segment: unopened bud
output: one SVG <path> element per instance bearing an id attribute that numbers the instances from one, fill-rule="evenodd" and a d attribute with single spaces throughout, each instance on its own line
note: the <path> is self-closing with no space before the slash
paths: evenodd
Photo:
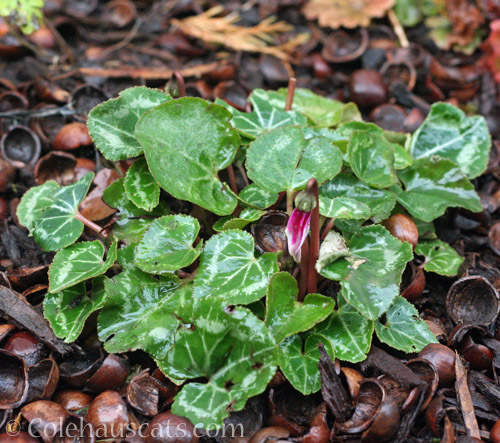
<path id="1" fill-rule="evenodd" d="M 298 193 L 295 198 L 295 207 L 299 210 L 305 212 L 311 212 L 316 206 L 316 199 L 312 193 L 306 190 Z"/>

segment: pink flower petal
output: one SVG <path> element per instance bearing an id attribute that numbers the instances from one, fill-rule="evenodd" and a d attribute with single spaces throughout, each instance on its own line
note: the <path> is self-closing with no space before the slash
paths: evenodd
<path id="1" fill-rule="evenodd" d="M 289 253 L 297 263 L 300 263 L 301 257 L 301 248 L 308 235 L 309 231 L 311 216 L 312 212 L 306 212 L 294 209 L 287 223 L 286 232 Z"/>

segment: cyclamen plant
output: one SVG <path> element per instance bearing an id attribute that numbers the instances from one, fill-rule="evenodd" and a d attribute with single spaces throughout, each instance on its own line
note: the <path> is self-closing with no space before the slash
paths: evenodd
<path id="1" fill-rule="evenodd" d="M 115 353 L 141 349 L 149 353 L 172 382 L 183 385 L 172 406 L 172 411 L 202 426 L 223 421 L 231 411 L 241 410 L 249 398 L 263 392 L 278 368 L 298 391 L 306 395 L 320 390 L 318 343 L 323 343 L 331 357 L 350 362 L 362 362 L 369 351 L 374 331 L 382 343 L 406 352 L 417 352 L 435 339 L 411 303 L 399 295 L 402 273 L 415 254 L 422 256 L 424 270 L 453 277 L 463 260 L 449 245 L 437 239 L 432 222 L 451 206 L 479 212 L 482 205 L 470 181 L 486 169 L 491 139 L 483 117 L 469 117 L 451 104 L 437 103 L 414 135 L 390 132 L 363 121 L 355 105 L 327 99 L 305 89 L 296 89 L 291 111 L 285 111 L 286 90 L 271 91 L 255 90 L 250 97 L 252 111 L 244 114 L 219 100 L 213 103 L 197 98 L 173 98 L 159 90 L 136 86 L 91 110 L 88 120 L 89 132 L 102 155 L 111 162 L 129 161 L 128 171 L 105 190 L 103 198 L 116 212 L 111 230 L 105 232 L 77 211 L 95 176 L 91 172 L 73 184 L 62 187 L 51 180 L 26 192 L 18 208 L 18 218 L 46 251 L 57 251 L 49 271 L 50 286 L 44 302 L 44 313 L 57 335 L 71 343 L 78 338 L 88 317 L 98 310 L 98 335 L 107 351 Z M 286 232 L 289 246 L 277 252 L 256 251 L 254 238 L 249 231 L 281 198 L 285 195 L 290 216 Z M 380 224 L 394 213 L 410 214 L 421 234 L 415 251 Z M 336 298 L 315 292 L 316 275 L 299 288 L 290 254 L 302 264 L 299 280 L 318 272 L 322 288 L 326 278 L 340 283 Z M 244 190 L 222 182 L 218 173 L 227 169 L 231 178 L 238 170 L 250 180 Z M 98 232 L 96 240 L 78 242 L 85 225 Z M 325 225 L 319 258 L 306 266 L 304 260 L 318 254 L 319 224 Z M 167 206 L 179 207 L 177 200 L 189 202 L 182 205 L 191 215 L 172 212 Z"/>

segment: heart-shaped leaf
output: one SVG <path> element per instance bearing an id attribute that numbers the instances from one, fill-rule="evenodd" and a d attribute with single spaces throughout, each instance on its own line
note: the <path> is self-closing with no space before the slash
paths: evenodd
<path id="1" fill-rule="evenodd" d="M 213 225 L 213 229 L 218 232 L 225 230 L 243 229 L 249 224 L 260 219 L 265 213 L 265 211 L 260 210 L 252 208 L 244 208 L 241 212 L 237 217 L 231 216 L 227 216 L 220 219 Z"/>
<path id="2" fill-rule="evenodd" d="M 60 187 L 58 183 L 54 181 L 47 181 L 43 184 L 29 189 L 23 196 L 17 208 L 17 216 L 21 225 L 25 226 L 31 233 L 34 229 L 37 222 L 41 219 L 42 215 L 54 202 L 54 197 L 60 189 Z"/>
<path id="3" fill-rule="evenodd" d="M 419 242 L 414 253 L 425 256 L 424 269 L 429 272 L 434 272 L 441 275 L 449 276 L 453 276 L 457 275 L 460 267 L 464 260 L 450 245 L 440 240 L 434 240 L 430 241 L 423 241 Z"/>
<path id="4" fill-rule="evenodd" d="M 335 360 L 335 353 L 329 340 L 318 334 L 312 334 L 308 333 L 304 344 L 300 335 L 295 335 L 287 338 L 280 346 L 278 360 L 281 371 L 292 385 L 293 387 L 304 395 L 308 395 L 317 392 L 321 387 L 321 378 L 318 366 L 320 358 L 320 354 L 318 346 L 319 342 L 323 344 L 331 358 Z"/>
<path id="5" fill-rule="evenodd" d="M 429 222 L 444 214 L 445 210 L 449 207 L 462 207 L 474 212 L 482 211 L 481 202 L 472 185 L 457 165 L 450 160 L 434 156 L 416 160 L 412 166 L 399 172 L 399 176 L 404 185 L 405 191 L 395 187 L 398 202 L 402 204 L 411 215 L 424 221 Z"/>
<path id="6" fill-rule="evenodd" d="M 348 154 L 351 167 L 356 176 L 370 185 L 379 188 L 385 188 L 391 186 L 396 183 L 397 177 L 394 168 L 394 151 L 392 146 L 383 136 L 365 131 L 354 131 L 348 145 Z"/>
<path id="7" fill-rule="evenodd" d="M 388 218 L 395 205 L 396 201 L 395 195 L 390 191 L 381 189 L 375 189 L 360 181 L 354 176 L 350 174 L 340 173 L 334 178 L 323 184 L 319 189 L 319 202 L 320 214 L 329 217 L 336 213 L 335 209 L 342 207 L 342 202 L 351 204 L 351 199 L 358 203 L 355 208 L 350 205 L 350 210 L 353 215 L 366 213 L 366 205 L 370 208 L 371 216 L 376 223 Z M 348 201 L 342 200 L 338 203 L 335 201 L 340 198 L 348 198 Z M 347 211 L 343 214 L 350 214 Z"/>
<path id="8" fill-rule="evenodd" d="M 144 157 L 141 157 L 136 160 L 128 170 L 123 183 L 125 191 L 129 200 L 133 202 L 137 207 L 145 210 L 150 211 L 156 207 L 159 203 L 160 191 L 158 184 L 151 174 L 146 161 Z"/>
<path id="9" fill-rule="evenodd" d="M 421 351 L 427 344 L 436 342 L 436 339 L 429 329 L 425 321 L 418 317 L 418 312 L 413 305 L 404 298 L 398 296 L 387 312 L 385 321 L 383 323 L 379 321 L 375 322 L 375 329 L 379 339 L 390 346 L 408 353 L 415 353 Z"/>
<path id="10" fill-rule="evenodd" d="M 47 293 L 43 304 L 45 317 L 49 322 L 56 335 L 69 343 L 75 341 L 80 335 L 89 316 L 103 306 L 106 298 L 106 294 L 104 290 L 104 281 L 105 277 L 96 277 L 92 282 L 92 290 L 90 296 L 87 295 L 86 286 L 83 282 L 57 293 Z"/>
<path id="11" fill-rule="evenodd" d="M 139 156 L 142 152 L 142 148 L 135 136 L 135 127 L 140 117 L 147 111 L 172 99 L 169 95 L 159 90 L 145 87 L 134 87 L 122 91 L 118 98 L 109 100 L 95 107 L 89 114 L 87 123 L 91 137 L 99 150 L 108 160 L 116 161 Z"/>
<path id="12" fill-rule="evenodd" d="M 209 380 L 205 383 L 195 382 L 186 384 L 176 397 L 172 409 L 173 413 L 186 417 L 193 422 L 206 426 L 214 423 L 219 426 L 231 411 L 241 410 L 245 406 L 247 399 L 264 391 L 277 369 L 277 348 L 271 333 L 261 321 L 245 308 L 228 306 L 224 300 L 208 298 L 195 301 L 191 312 L 180 313 L 184 325 L 175 334 L 175 344 L 168 354 L 166 361 L 160 366 L 167 376 L 177 379 L 187 379 L 203 377 Z"/>
<path id="13" fill-rule="evenodd" d="M 302 88 L 296 88 L 294 94 L 292 109 L 305 115 L 313 121 L 316 125 L 329 127 L 334 126 L 346 121 L 357 120 L 361 120 L 361 114 L 354 103 L 345 103 L 319 95 L 308 89 Z M 287 88 L 282 88 L 277 91 L 267 91 L 267 100 L 275 107 L 283 109 L 286 102 Z"/>
<path id="14" fill-rule="evenodd" d="M 130 268 L 105 282 L 107 297 L 105 304 L 98 317 L 98 329 L 99 339 L 105 343 L 105 349 L 109 352 L 126 352 L 130 350 L 142 349 L 148 352 L 156 359 L 163 359 L 173 343 L 174 335 L 180 323 L 175 314 L 191 297 L 193 287 L 189 285 L 179 287 L 179 281 L 174 278 L 160 280 L 135 268 Z"/>
<path id="15" fill-rule="evenodd" d="M 370 349 L 374 327 L 374 322 L 365 318 L 352 306 L 347 303 L 340 293 L 338 299 L 338 309 L 332 313 L 328 319 L 316 326 L 313 331 L 328 339 L 335 350 L 336 357 L 343 361 L 348 361 L 354 363 L 364 361 Z"/>
<path id="16" fill-rule="evenodd" d="M 81 236 L 84 226 L 82 222 L 76 218 L 79 206 L 86 194 L 94 177 L 94 173 L 88 173 L 78 181 L 71 185 L 56 188 L 52 182 L 47 182 L 43 185 L 37 188 L 37 193 L 31 193 L 27 195 L 26 206 L 21 206 L 21 218 L 32 227 L 31 232 L 36 241 L 47 251 L 55 251 L 72 244 Z M 42 196 L 40 203 L 35 204 L 31 216 L 26 216 L 27 209 L 27 205 L 36 195 Z M 48 194 L 49 190 L 53 192 L 53 201 L 49 204 L 50 198 Z M 46 190 L 42 190 L 44 186 L 46 186 Z"/>
<path id="17" fill-rule="evenodd" d="M 250 144 L 247 154 L 247 164 L 248 176 L 259 186 L 271 192 L 291 191 L 305 188 L 309 179 L 313 177 L 320 183 L 332 178 L 340 172 L 342 161 L 342 156 L 338 148 L 324 137 L 315 137 L 305 140 L 303 131 L 299 128 L 289 127 L 268 132 L 263 134 Z"/>
<path id="18" fill-rule="evenodd" d="M 115 241 L 109 248 L 106 259 L 104 259 L 105 249 L 103 244 L 96 239 L 95 241 L 81 242 L 70 246 L 58 252 L 55 256 L 49 270 L 49 292 L 56 293 L 86 280 L 96 277 L 105 273 L 113 264 L 117 257 L 117 242 Z"/>
<path id="19" fill-rule="evenodd" d="M 418 160 L 436 155 L 452 160 L 459 165 L 463 172 L 471 178 L 475 178 L 483 173 L 487 166 L 491 144 L 491 138 L 486 121 L 482 116 L 467 117 L 463 111 L 449 103 L 436 103 L 431 106 L 431 110 L 424 122 L 413 135 L 410 147 L 412 155 Z"/>
<path id="20" fill-rule="evenodd" d="M 198 98 L 180 98 L 161 105 L 143 115 L 136 126 L 136 135 L 143 148 L 150 171 L 161 187 L 176 198 L 182 200 L 187 200 L 219 215 L 229 215 L 235 210 L 237 199 L 228 186 L 219 180 L 218 171 L 227 167 L 231 164 L 240 145 L 240 138 L 236 130 L 230 125 L 231 113 L 221 106 L 210 103 Z"/>
<path id="21" fill-rule="evenodd" d="M 325 319 L 333 311 L 335 303 L 333 299 L 319 294 L 308 294 L 302 303 L 297 301 L 298 288 L 296 279 L 286 272 L 280 272 L 272 276 L 269 282 L 269 287 L 267 293 L 267 311 L 265 323 L 273 334 L 277 344 L 281 343 L 285 338 L 297 333 L 311 329 L 314 325 Z"/>
<path id="22" fill-rule="evenodd" d="M 194 283 L 194 296 L 198 298 L 215 297 L 222 297 L 227 303 L 238 304 L 247 304 L 260 299 L 265 295 L 270 276 L 278 270 L 276 254 L 272 253 L 266 253 L 256 259 L 254 252 L 254 239 L 248 232 L 233 230 L 235 231 L 226 231 L 214 236 L 207 241 L 200 257 L 200 264 Z"/>
<path id="23" fill-rule="evenodd" d="M 373 225 L 362 228 L 351 239 L 349 247 L 352 256 L 340 259 L 323 268 L 321 274 L 327 278 L 341 281 L 342 293 L 348 303 L 355 307 L 363 315 L 371 320 L 375 320 L 387 311 L 392 302 L 399 293 L 401 278 L 407 262 L 413 258 L 412 249 L 409 243 L 400 241 L 394 237 L 383 227 L 379 225 Z"/>
<path id="24" fill-rule="evenodd" d="M 107 205 L 118 210 L 118 216 L 113 225 L 112 234 L 118 240 L 123 241 L 129 244 L 139 242 L 147 228 L 152 223 L 152 217 L 160 216 L 168 214 L 168 209 L 162 201 L 153 211 L 149 212 L 139 208 L 135 205 L 127 198 L 124 187 L 124 179 L 118 179 L 103 191 L 103 199 Z"/>
<path id="25" fill-rule="evenodd" d="M 239 193 L 238 198 L 240 200 L 246 205 L 254 208 L 263 210 L 276 203 L 280 195 L 277 193 L 270 192 L 260 187 L 255 184 L 251 184 L 247 186 Z"/>
<path id="26" fill-rule="evenodd" d="M 294 111 L 285 111 L 283 106 L 277 107 L 272 105 L 268 99 L 268 92 L 261 89 L 255 89 L 250 96 L 249 100 L 252 105 L 252 111 L 248 113 L 239 111 L 226 103 L 225 101 L 218 99 L 214 102 L 225 107 L 232 113 L 233 117 L 231 123 L 243 136 L 254 139 L 262 133 L 279 127 L 292 126 L 305 126 L 307 122 L 306 117 Z"/>
<path id="27" fill-rule="evenodd" d="M 200 228 L 198 220 L 190 216 L 180 215 L 169 215 L 157 219 L 150 224 L 143 237 L 136 248 L 135 264 L 144 271 L 156 274 L 163 274 L 172 272 L 190 265 L 199 256 L 203 243 L 201 240 L 196 247 L 192 244 L 197 238 Z"/>

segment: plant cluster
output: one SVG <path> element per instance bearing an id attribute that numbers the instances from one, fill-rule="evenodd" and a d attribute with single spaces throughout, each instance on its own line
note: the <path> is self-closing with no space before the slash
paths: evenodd
<path id="1" fill-rule="evenodd" d="M 77 340 L 87 318 L 98 310 L 97 333 L 107 352 L 116 353 L 140 349 L 149 353 L 169 379 L 182 386 L 171 410 L 197 424 L 221 423 L 230 412 L 242 409 L 249 398 L 264 391 L 278 368 L 298 391 L 306 395 L 320 390 L 318 343 L 322 343 L 331 357 L 350 362 L 362 362 L 369 351 L 374 331 L 380 341 L 405 352 L 416 352 L 435 339 L 411 303 L 399 295 L 402 273 L 415 254 L 423 257 L 424 270 L 450 276 L 457 273 L 462 259 L 450 246 L 436 238 L 432 221 L 454 206 L 481 212 L 481 203 L 470 181 L 486 169 L 491 140 L 484 118 L 467 115 L 449 103 L 435 103 L 423 124 L 413 135 L 385 131 L 371 123 L 363 122 L 356 106 L 331 100 L 304 89 L 296 90 L 291 111 L 285 111 L 287 91 L 254 90 L 250 98 L 251 112 L 241 112 L 222 102 L 185 97 L 176 99 L 159 90 L 136 86 L 91 110 L 87 123 L 94 143 L 108 161 L 131 165 L 122 176 L 104 191 L 103 200 L 117 212 L 108 231 L 86 220 L 77 210 L 93 181 L 93 172 L 68 187 L 49 181 L 26 192 L 18 208 L 18 218 L 46 251 L 57 251 L 49 271 L 50 288 L 44 302 L 44 313 L 57 335 L 69 342 Z M 314 211 L 319 211 L 325 230 L 315 269 L 332 290 L 340 288 L 336 297 L 312 292 L 299 299 L 296 266 L 289 253 L 298 259 Z M 272 215 L 285 195 L 290 216 L 286 229 L 289 247 L 270 248 L 260 245 L 248 230 Z M 411 215 L 420 233 L 416 248 L 392 235 L 381 223 L 396 212 Z M 249 180 L 242 190 L 221 180 L 228 170 L 228 176 Z M 98 232 L 96 240 L 78 242 L 85 225 Z M 285 231 L 285 225 L 271 227 L 278 240 Z M 295 195 L 298 207 L 292 211 Z"/>
<path id="2" fill-rule="evenodd" d="M 29 34 L 38 29 L 39 25 L 43 18 L 43 14 L 42 9 L 44 5 L 44 0 L 0 0 L 0 17 L 4 17 L 12 23 L 20 28 L 25 34 Z"/>

